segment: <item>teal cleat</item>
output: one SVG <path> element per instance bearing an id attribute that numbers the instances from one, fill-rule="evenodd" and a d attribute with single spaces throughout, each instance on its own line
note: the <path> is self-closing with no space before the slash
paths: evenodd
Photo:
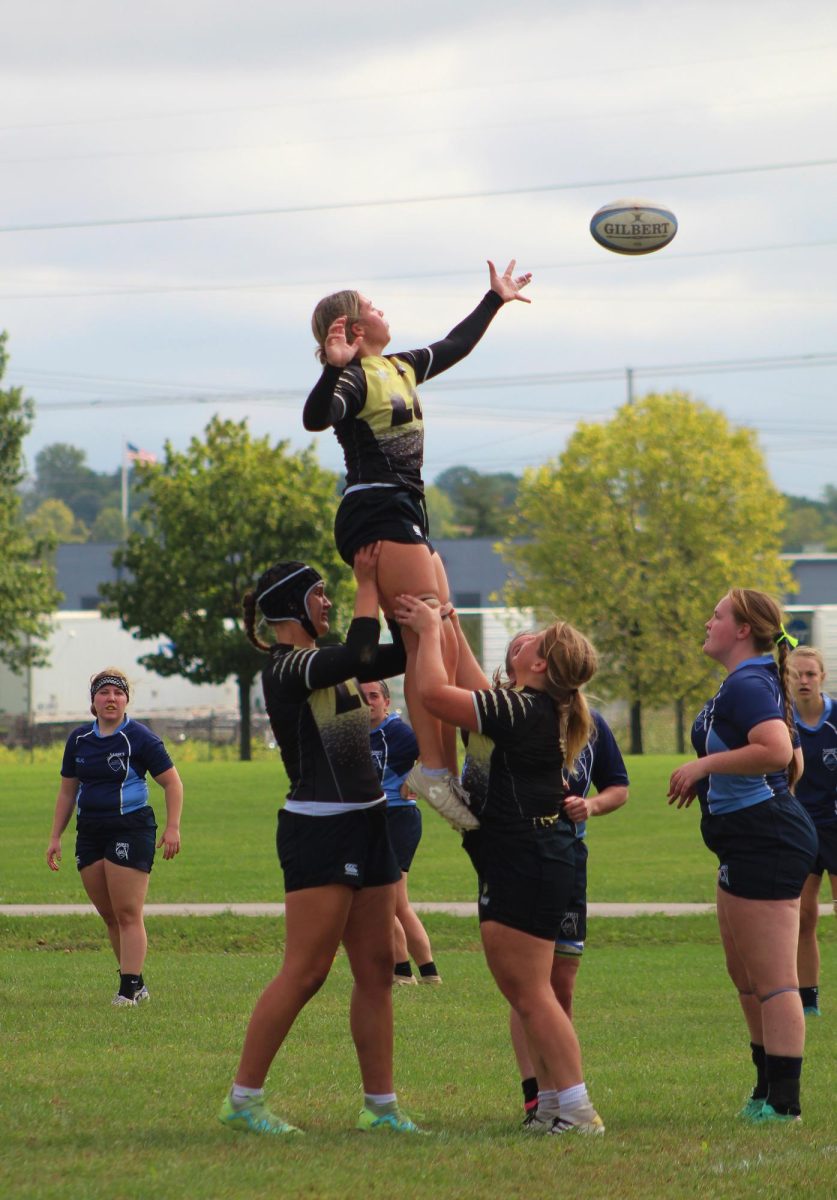
<path id="1" fill-rule="evenodd" d="M 763 1101 L 760 1111 L 746 1118 L 752 1124 L 782 1123 L 787 1124 L 800 1124 L 802 1119 L 800 1114 L 784 1113 L 777 1112 L 767 1101 Z"/>
<path id="2" fill-rule="evenodd" d="M 217 1117 L 221 1122 L 235 1131 L 266 1135 L 299 1134 L 303 1131 L 279 1118 L 267 1108 L 263 1097 L 255 1097 L 240 1105 L 233 1104 L 231 1097 L 228 1093 L 223 1102 Z"/>
<path id="3" fill-rule="evenodd" d="M 740 1119 L 752 1121 L 758 1118 L 760 1114 L 765 1102 L 764 1098 L 757 1098 L 750 1096 L 743 1107 L 739 1111 L 736 1115 Z"/>
<path id="4" fill-rule="evenodd" d="M 417 1134 L 426 1134 L 411 1119 L 397 1109 L 383 1113 L 376 1113 L 366 1105 L 360 1112 L 356 1128 L 361 1131 L 387 1132 Z"/>

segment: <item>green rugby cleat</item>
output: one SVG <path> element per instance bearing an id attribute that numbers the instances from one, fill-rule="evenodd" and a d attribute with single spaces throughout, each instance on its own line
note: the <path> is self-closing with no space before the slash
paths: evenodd
<path id="1" fill-rule="evenodd" d="M 763 1101 L 762 1106 L 759 1112 L 746 1118 L 752 1124 L 782 1123 L 789 1124 L 794 1124 L 801 1123 L 802 1119 L 800 1114 L 784 1113 L 777 1112 L 767 1101 Z"/>
<path id="2" fill-rule="evenodd" d="M 360 1112 L 356 1127 L 360 1131 L 386 1132 L 418 1134 L 426 1134 L 411 1119 L 397 1109 L 384 1113 L 376 1113 L 366 1105 Z"/>
<path id="3" fill-rule="evenodd" d="M 764 1098 L 757 1098 L 750 1096 L 743 1107 L 736 1114 L 738 1118 L 751 1121 L 757 1118 L 760 1114 L 765 1102 Z"/>
<path id="4" fill-rule="evenodd" d="M 234 1104 L 228 1092 L 218 1113 L 218 1119 L 225 1125 L 236 1131 L 265 1135 L 300 1134 L 302 1131 L 278 1117 L 268 1109 L 263 1097 L 255 1097 L 239 1105 Z"/>

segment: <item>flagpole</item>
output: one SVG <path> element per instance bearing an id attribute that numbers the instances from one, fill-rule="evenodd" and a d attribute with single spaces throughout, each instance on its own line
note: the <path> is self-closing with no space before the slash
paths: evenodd
<path id="1" fill-rule="evenodd" d="M 121 510 L 123 526 L 123 537 L 127 536 L 129 500 L 128 491 L 127 456 L 127 439 L 123 438 L 121 470 Z"/>

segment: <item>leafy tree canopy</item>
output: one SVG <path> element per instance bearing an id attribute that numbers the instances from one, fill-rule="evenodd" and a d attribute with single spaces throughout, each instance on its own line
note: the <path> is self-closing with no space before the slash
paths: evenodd
<path id="1" fill-rule="evenodd" d="M 0 660 L 16 672 L 28 665 L 47 661 L 45 651 L 39 643 L 49 632 L 48 614 L 57 606 L 61 596 L 54 587 L 54 573 L 44 557 L 51 545 L 49 541 L 33 536 L 23 523 L 19 487 L 23 477 L 22 443 L 31 426 L 34 408 L 20 388 L 0 389 L 0 558 Z M 0 334 L 0 381 L 3 376 L 7 359 L 5 334 Z"/>
<path id="2" fill-rule="evenodd" d="M 558 613 L 592 635 L 604 661 L 593 690 L 634 702 L 704 698 L 713 677 L 713 664 L 701 655 L 703 625 L 718 599 L 733 585 L 757 587 L 781 595 L 793 589 L 791 577 L 779 557 L 784 516 L 782 498 L 773 485 L 752 431 L 732 428 L 723 415 L 683 394 L 649 395 L 633 406 L 624 406 L 605 424 L 580 423 L 559 459 L 525 473 L 511 533 L 524 543 L 506 542 L 505 551 L 519 578 L 509 587 L 509 600 Z"/>
<path id="3" fill-rule="evenodd" d="M 468 466 L 454 466 L 441 473 L 435 480 L 435 487 L 448 496 L 453 510 L 453 523 L 458 527 L 461 536 L 476 537 L 500 537 L 508 533 L 521 480 L 512 473 L 483 474 Z"/>

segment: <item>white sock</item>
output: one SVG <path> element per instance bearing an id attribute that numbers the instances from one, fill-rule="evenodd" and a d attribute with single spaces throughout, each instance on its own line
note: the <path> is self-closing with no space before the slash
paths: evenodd
<path id="1" fill-rule="evenodd" d="M 233 1083 L 231 1090 L 230 1095 L 234 1104 L 240 1105 L 253 1098 L 261 1098 L 264 1094 L 264 1088 L 251 1088 Z"/>
<path id="2" fill-rule="evenodd" d="M 395 1106 L 397 1101 L 396 1092 L 385 1094 L 364 1094 L 364 1105 L 379 1110 Z"/>
<path id="3" fill-rule="evenodd" d="M 551 1112 L 557 1112 L 559 1107 L 559 1100 L 560 1094 L 557 1090 L 551 1089 L 545 1089 L 538 1092 L 538 1111 Z"/>
<path id="4" fill-rule="evenodd" d="M 558 1092 L 558 1100 L 559 1106 L 563 1113 L 583 1106 L 590 1103 L 585 1083 L 583 1082 Z"/>
<path id="5" fill-rule="evenodd" d="M 447 768 L 430 768 L 422 766 L 422 770 L 425 775 L 432 777 L 442 777 L 449 774 Z"/>

